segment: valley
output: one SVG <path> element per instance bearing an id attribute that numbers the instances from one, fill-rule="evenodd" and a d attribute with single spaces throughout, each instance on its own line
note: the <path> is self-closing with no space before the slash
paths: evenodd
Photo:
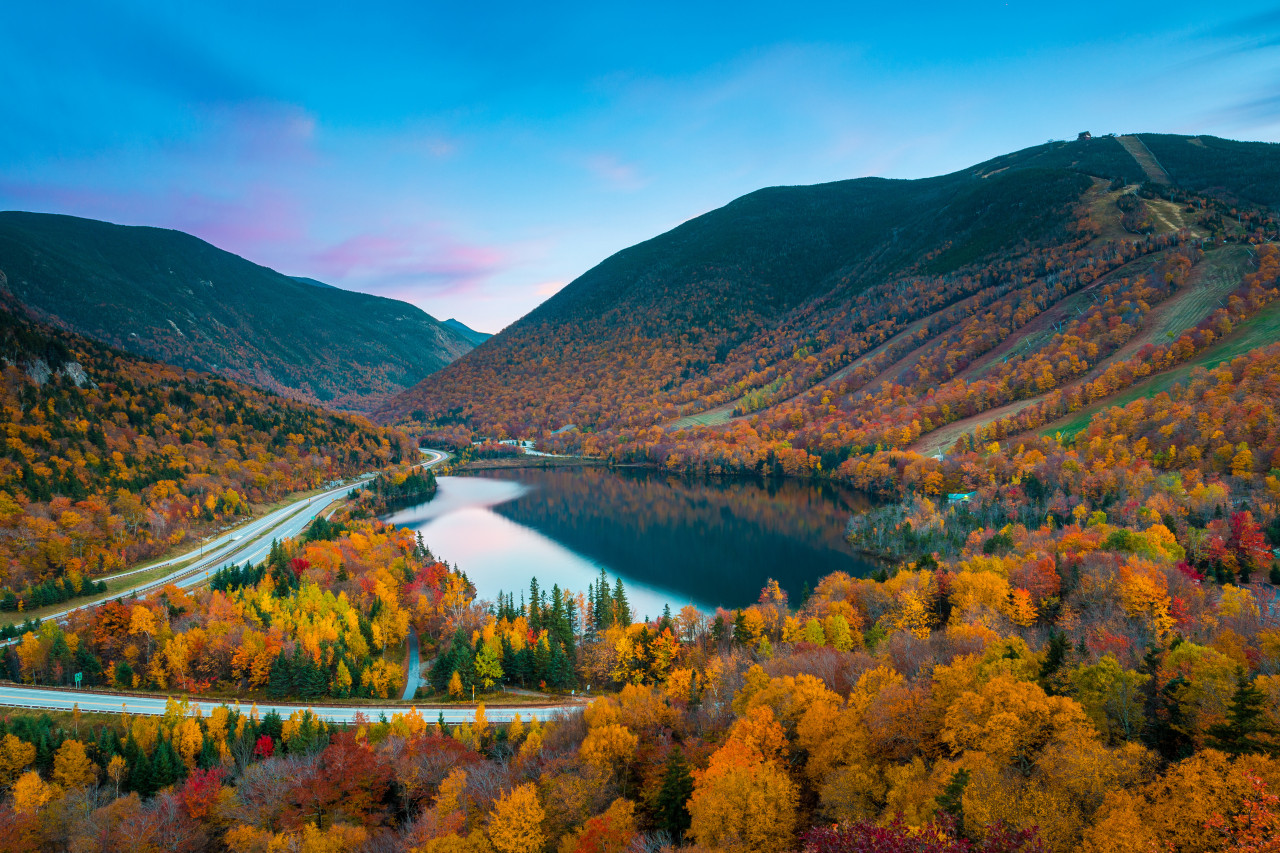
<path id="1" fill-rule="evenodd" d="M 496 853 L 710 850 L 833 853 L 868 849 L 1004 853 L 1245 850 L 1216 828 L 1246 812 L 1273 821 L 1280 748 L 1280 162 L 1275 146 L 1198 137 L 1081 134 L 925 180 L 865 179 L 759 190 L 606 259 L 495 336 L 258 267 L 178 233 L 0 214 L 4 443 L 0 464 L 0 605 L 3 609 L 0 849 L 47 848 L 63 813 L 80 846 L 148 820 L 203 850 L 399 849 Z M 282 301 L 200 303 L 191 280 L 216 288 L 229 275 Z M 89 282 L 79 302 L 50 293 Z"/>

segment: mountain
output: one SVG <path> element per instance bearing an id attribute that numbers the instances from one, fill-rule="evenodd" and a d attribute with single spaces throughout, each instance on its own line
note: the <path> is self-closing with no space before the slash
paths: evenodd
<path id="1" fill-rule="evenodd" d="M 290 276 L 294 281 L 316 287 L 325 288 L 336 289 L 335 286 L 317 280 L 312 278 L 300 276 Z"/>
<path id="2" fill-rule="evenodd" d="M 367 410 L 384 398 L 409 386 L 470 350 L 474 344 L 410 304 L 301 281 L 248 261 L 182 232 L 155 228 L 122 226 L 68 216 L 15 212 L 0 213 L 0 269 L 7 274 L 9 292 L 44 320 L 121 348 L 187 368 L 212 371 L 298 399 L 340 409 Z"/>
<path id="3" fill-rule="evenodd" d="M 11 609 L 33 589 L 42 588 L 52 604 L 80 590 L 80 579 L 116 570 L 244 517 L 251 503 L 272 503 L 290 493 L 418 455 L 405 433 L 373 427 L 364 417 L 339 414 L 208 373 L 190 371 L 118 350 L 96 341 L 36 321 L 8 294 L 0 294 L 0 426 L 8 437 L 0 462 L 0 610 Z"/>
<path id="4" fill-rule="evenodd" d="M 1161 347 L 1228 311 L 1230 323 L 1250 322 L 1257 305 L 1238 313 L 1232 300 L 1259 266 L 1258 254 L 1246 247 L 1278 235 L 1273 205 L 1280 203 L 1280 145 L 1156 135 L 1087 137 L 1021 150 L 952 174 L 919 180 L 864 179 L 760 190 L 607 259 L 477 350 L 391 400 L 376 416 L 412 424 L 434 440 L 461 443 L 477 435 L 545 436 L 569 423 L 578 426 L 553 438 L 552 447 L 624 458 L 731 468 L 836 466 L 866 448 L 916 446 L 934 431 L 980 426 L 1005 412 L 1090 383 L 1148 346 Z M 1203 338 L 1194 336 L 1178 359 L 1204 355 Z"/>
<path id="5" fill-rule="evenodd" d="M 492 334 L 479 332 L 470 328 L 456 319 L 451 318 L 443 321 L 443 325 L 453 330 L 476 347 L 493 336 Z"/>

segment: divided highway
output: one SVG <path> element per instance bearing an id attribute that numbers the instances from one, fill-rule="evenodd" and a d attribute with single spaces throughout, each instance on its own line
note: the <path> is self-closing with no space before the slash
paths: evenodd
<path id="1" fill-rule="evenodd" d="M 271 541 L 298 536 L 327 505 L 348 493 L 357 484 L 373 478 L 367 475 L 314 496 L 297 501 L 243 527 L 223 535 L 204 546 L 204 555 L 164 576 L 135 589 L 141 592 L 173 583 L 181 587 L 191 587 L 205 582 L 211 573 L 231 563 L 259 562 L 269 554 Z M 159 715 L 164 713 L 167 697 L 118 694 L 106 691 L 92 691 L 0 684 L 0 706 L 69 711 L 78 706 L 83 711 Z M 359 712 L 374 719 L 383 714 L 405 713 L 406 705 L 374 706 L 273 704 L 258 706 L 261 714 L 274 710 L 285 717 L 297 710 L 307 708 L 327 722 L 351 723 Z M 487 711 L 488 718 L 495 722 L 508 722 L 518 712 L 525 719 L 549 720 L 580 704 L 578 700 L 560 705 L 497 708 Z M 447 723 L 467 722 L 474 718 L 474 707 L 419 707 L 418 712 L 431 721 L 443 715 Z M 63 619 L 71 612 L 112 600 L 132 591 L 122 591 L 97 600 L 61 611 L 46 618 Z M 449 454 L 425 449 L 423 467 L 433 467 L 447 460 Z M 157 565 L 172 565 L 191 560 L 189 553 Z M 205 712 L 223 702 L 215 700 L 201 704 Z"/>
<path id="2" fill-rule="evenodd" d="M 119 578 L 169 565 L 186 564 L 163 576 L 145 584 L 115 592 L 97 599 L 72 606 L 44 617 L 44 621 L 65 619 L 70 613 L 135 593 L 143 593 L 172 583 L 183 589 L 204 583 L 213 572 L 228 565 L 262 561 L 269 554 L 271 542 L 297 536 L 305 529 L 321 510 L 347 494 L 357 485 L 373 479 L 373 474 L 367 474 L 309 498 L 302 499 L 272 512 L 244 526 L 225 533 L 196 549 L 197 556 L 192 563 L 192 551 L 115 577 Z M 448 459 L 448 453 L 425 449 L 423 467 L 431 468 Z"/>

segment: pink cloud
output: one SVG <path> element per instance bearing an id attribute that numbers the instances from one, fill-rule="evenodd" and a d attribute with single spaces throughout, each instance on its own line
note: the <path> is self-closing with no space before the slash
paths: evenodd
<path id="1" fill-rule="evenodd" d="M 567 282 L 563 281 L 548 281 L 539 284 L 534 287 L 534 293 L 539 296 L 546 297 L 550 297 L 566 286 Z"/>
<path id="2" fill-rule="evenodd" d="M 436 295 L 465 292 L 474 289 L 483 281 L 503 269 L 507 262 L 505 254 L 497 248 L 461 243 L 434 226 L 356 235 L 314 256 L 313 265 L 317 276 L 326 280 L 356 283 L 386 295 L 407 294 L 406 299 L 423 289 Z"/>

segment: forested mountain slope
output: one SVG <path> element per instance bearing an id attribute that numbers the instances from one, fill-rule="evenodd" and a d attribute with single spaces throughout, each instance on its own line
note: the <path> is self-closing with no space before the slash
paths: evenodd
<path id="1" fill-rule="evenodd" d="M 545 435 L 569 423 L 578 427 L 553 439 L 562 449 L 718 469 L 830 469 L 861 450 L 910 446 L 938 428 L 1089 381 L 1104 398 L 1119 375 L 1095 384 L 1113 364 L 1149 356 L 1143 345 L 1169 344 L 1204 323 L 1239 323 L 1261 307 L 1232 301 L 1259 263 L 1252 245 L 1276 238 L 1276 217 L 1265 204 L 1280 196 L 1280 146 L 1144 134 L 1053 143 L 1007 155 L 948 176 L 912 181 L 869 179 L 761 190 L 607 259 L 477 351 L 394 399 L 379 415 L 412 423 L 437 440 L 465 441 L 475 434 Z M 1153 151 L 1173 184 L 1157 185 L 1126 146 Z M 1222 330 L 1197 337 L 1196 354 L 1213 345 Z"/>
<path id="2" fill-rule="evenodd" d="M 206 373 L 189 371 L 121 352 L 88 339 L 33 322 L 9 296 L 0 303 L 0 425 L 6 436 L 0 463 L 0 607 L 15 605 L 43 585 L 64 585 L 59 594 L 76 592 L 84 579 L 117 570 L 249 512 L 251 503 L 273 502 L 290 493 L 417 455 L 405 434 L 375 427 L 362 418 L 341 415 Z"/>
<path id="3" fill-rule="evenodd" d="M 9 290 L 44 319 L 118 347 L 184 367 L 215 372 L 305 401 L 345 409 L 365 410 L 384 397 L 404 389 L 473 348 L 472 342 L 410 304 L 299 280 L 255 264 L 181 232 L 147 227 L 129 227 L 66 216 L 10 212 L 0 213 L 0 271 L 6 272 Z"/>

